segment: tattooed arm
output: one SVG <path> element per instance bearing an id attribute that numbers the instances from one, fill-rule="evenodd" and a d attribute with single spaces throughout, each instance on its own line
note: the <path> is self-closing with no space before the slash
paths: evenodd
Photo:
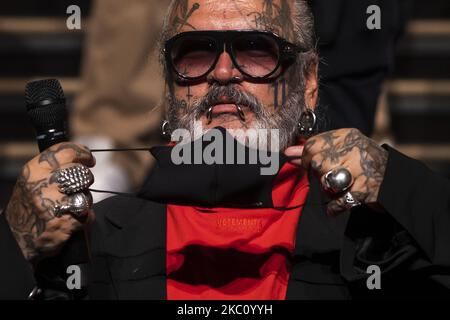
<path id="1" fill-rule="evenodd" d="M 96 163 L 91 153 L 85 147 L 71 143 L 62 143 L 54 146 L 40 154 L 25 165 L 17 181 L 11 198 L 4 214 L 11 230 L 24 256 L 28 261 L 33 262 L 42 258 L 56 254 L 73 233 L 82 228 L 82 224 L 69 215 L 65 215 L 61 218 L 54 218 L 54 207 L 58 204 L 63 204 L 67 201 L 67 197 L 59 192 L 56 182 L 56 173 L 58 169 L 70 167 L 78 163 L 91 167 Z"/>

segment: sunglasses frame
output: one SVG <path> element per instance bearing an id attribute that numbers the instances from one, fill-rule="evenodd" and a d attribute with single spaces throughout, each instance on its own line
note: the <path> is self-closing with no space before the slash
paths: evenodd
<path id="1" fill-rule="evenodd" d="M 307 50 L 297 45 L 290 42 L 270 31 L 254 30 L 214 30 L 212 31 L 191 31 L 179 33 L 165 42 L 164 53 L 165 58 L 168 69 L 172 70 L 180 79 L 187 81 L 197 81 L 207 77 L 208 74 L 215 68 L 220 56 L 224 51 L 229 54 L 235 67 L 245 76 L 256 81 L 261 80 L 265 80 L 275 74 L 282 65 L 293 62 L 296 58 L 298 53 L 307 52 Z M 233 40 L 244 35 L 264 35 L 273 39 L 278 46 L 279 54 L 277 65 L 272 72 L 264 76 L 256 77 L 249 74 L 240 68 L 233 53 Z M 210 68 L 203 74 L 199 76 L 193 77 L 186 76 L 180 73 L 175 67 L 171 55 L 173 47 L 177 40 L 188 36 L 199 36 L 209 38 L 215 42 L 216 46 L 216 57 Z"/>

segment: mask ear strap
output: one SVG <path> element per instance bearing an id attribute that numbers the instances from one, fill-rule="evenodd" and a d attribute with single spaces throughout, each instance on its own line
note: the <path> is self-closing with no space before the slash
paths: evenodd
<path id="1" fill-rule="evenodd" d="M 141 151 L 148 152 L 152 149 L 151 148 L 147 148 L 143 147 L 145 148 L 125 148 L 105 149 L 94 149 L 90 150 L 92 152 L 91 153 L 112 152 L 120 152 Z M 99 190 L 90 188 L 89 191 L 94 193 L 98 193 L 109 194 L 125 196 L 130 197 L 135 197 L 138 195 L 134 193 L 126 193 L 113 191 L 105 190 Z"/>
<path id="2" fill-rule="evenodd" d="M 137 194 L 133 193 L 127 193 L 112 191 L 103 190 L 91 189 L 92 188 L 88 189 L 90 192 L 95 193 L 108 194 L 124 196 L 129 197 L 137 197 Z"/>

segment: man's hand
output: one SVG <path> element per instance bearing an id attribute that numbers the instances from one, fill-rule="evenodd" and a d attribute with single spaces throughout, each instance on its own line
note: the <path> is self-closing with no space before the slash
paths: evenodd
<path id="1" fill-rule="evenodd" d="M 289 148 L 285 152 L 287 156 L 291 158 L 293 164 L 300 165 L 306 169 L 311 168 L 321 179 L 322 185 L 325 185 L 325 175 L 332 170 L 343 168 L 347 169 L 353 176 L 353 186 L 348 190 L 359 203 L 372 205 L 376 203 L 380 187 L 383 180 L 387 162 L 388 152 L 382 148 L 374 141 L 365 136 L 358 129 L 341 129 L 320 134 L 309 139 L 304 146 L 296 146 Z M 328 204 L 328 214 L 335 215 L 348 209 L 345 203 L 344 194 L 334 195 L 334 200 Z"/>
<path id="2" fill-rule="evenodd" d="M 57 182 L 57 170 L 70 167 L 80 163 L 91 168 L 95 165 L 95 160 L 91 153 L 86 147 L 72 143 L 61 143 L 50 148 L 31 160 L 24 166 L 15 186 L 12 196 L 5 212 L 5 216 L 14 235 L 24 255 L 28 261 L 32 261 L 56 254 L 73 233 L 82 228 L 82 223 L 69 215 L 64 215 L 60 218 L 56 218 L 54 214 L 54 205 L 63 205 L 67 203 L 70 196 L 60 193 Z M 93 218 L 93 212 L 89 209 L 88 215 L 83 223 L 89 223 Z M 92 196 L 86 192 L 89 197 Z"/>

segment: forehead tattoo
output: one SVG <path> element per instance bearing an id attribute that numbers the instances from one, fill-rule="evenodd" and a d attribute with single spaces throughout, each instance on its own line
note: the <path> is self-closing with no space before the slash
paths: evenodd
<path id="1" fill-rule="evenodd" d="M 172 14 L 171 33 L 174 34 L 179 33 L 183 27 L 187 27 L 193 30 L 197 30 L 189 21 L 196 11 L 201 10 L 207 10 L 212 13 L 219 12 L 221 17 L 226 17 L 223 12 L 231 11 L 237 11 L 247 23 L 250 28 L 254 28 L 258 30 L 266 30 L 271 31 L 291 41 L 294 39 L 294 29 L 292 17 L 292 0 L 257 0 L 253 1 L 235 0 L 207 0 L 199 3 L 194 1 L 184 0 L 177 0 Z"/>
<path id="2" fill-rule="evenodd" d="M 281 0 L 277 1 L 271 0 L 262 0 L 263 4 L 261 12 L 252 12 L 247 15 L 251 18 L 254 25 L 257 29 L 262 29 L 269 30 L 275 33 L 288 39 L 289 40 L 293 40 L 293 31 L 292 13 L 290 5 L 287 0 Z"/>
<path id="3" fill-rule="evenodd" d="M 194 30 L 197 29 L 187 21 L 190 19 L 190 18 L 196 11 L 200 9 L 200 5 L 198 2 L 194 2 L 189 9 L 189 0 L 178 0 L 175 6 L 174 15 L 172 19 L 172 29 L 173 33 L 179 33 L 182 28 L 186 26 Z"/>

